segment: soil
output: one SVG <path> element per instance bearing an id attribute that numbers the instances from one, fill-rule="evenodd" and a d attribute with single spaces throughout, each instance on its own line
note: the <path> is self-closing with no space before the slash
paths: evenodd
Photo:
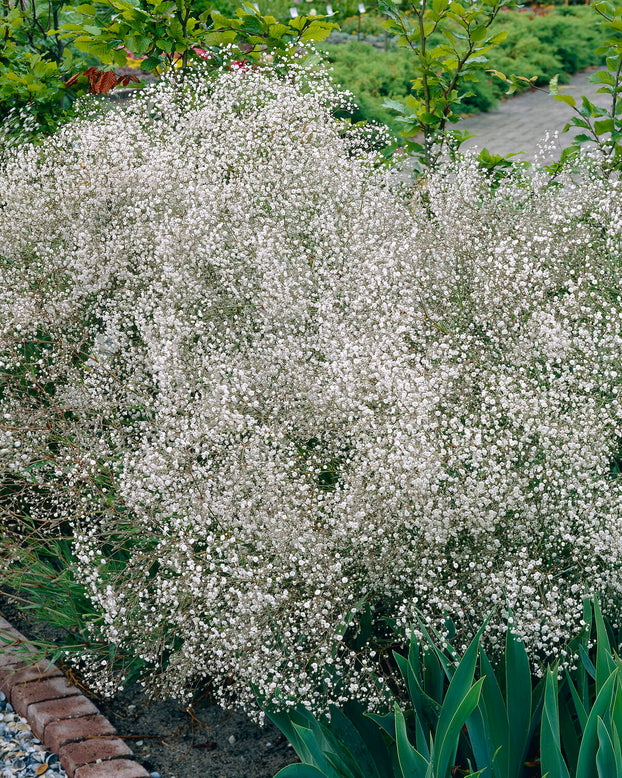
<path id="1" fill-rule="evenodd" d="M 299 760 L 287 741 L 273 725 L 259 727 L 241 713 L 226 711 L 206 699 L 195 703 L 191 713 L 173 700 L 158 701 L 148 700 L 139 687 L 128 688 L 109 700 L 96 697 L 81 687 L 116 728 L 119 734 L 135 752 L 137 758 L 148 772 L 158 772 L 162 778 L 272 778 L 286 765 Z M 0 594 L 0 613 L 30 640 L 54 643 L 60 637 L 59 632 L 46 624 L 34 621 L 5 597 Z"/>

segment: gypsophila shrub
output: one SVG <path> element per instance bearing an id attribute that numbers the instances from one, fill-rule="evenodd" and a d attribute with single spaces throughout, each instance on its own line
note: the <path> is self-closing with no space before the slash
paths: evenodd
<path id="1" fill-rule="evenodd" d="M 11 150 L 0 173 L 0 206 L 3 516 L 11 530 L 4 538 L 0 579 L 19 569 L 26 526 L 73 535 L 74 573 L 94 605 L 93 633 L 145 661 L 146 681 L 180 696 L 202 679 L 212 680 L 219 701 L 253 707 L 255 696 L 274 706 L 298 701 L 315 711 L 353 697 L 377 703 L 378 636 L 385 618 L 407 630 L 419 611 L 430 626 L 452 617 L 466 644 L 489 612 L 488 645 L 501 650 L 509 611 L 534 660 L 560 655 L 580 628 L 584 591 L 597 591 L 612 618 L 621 601 L 622 491 L 615 464 L 622 430 L 621 186 L 586 158 L 581 175 L 513 172 L 491 180 L 473 158 L 446 164 L 412 188 L 379 164 L 368 133 L 341 125 L 330 114 L 341 99 L 324 78 L 293 70 L 287 79 L 243 66 L 210 78 L 159 84 L 125 111 L 67 126 L 42 146 Z M 104 678 L 86 649 L 79 659 L 91 684 Z M 363 612 L 372 613 L 369 640 L 355 639 Z"/>

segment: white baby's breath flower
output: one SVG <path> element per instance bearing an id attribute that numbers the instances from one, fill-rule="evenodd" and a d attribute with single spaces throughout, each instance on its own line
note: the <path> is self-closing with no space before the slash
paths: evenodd
<path id="1" fill-rule="evenodd" d="M 151 677 L 166 691 L 181 695 L 203 678 L 213 679 L 219 700 L 254 705 L 252 687 L 276 706 L 300 700 L 314 710 L 354 695 L 377 703 L 377 648 L 369 644 L 354 655 L 346 631 L 369 603 L 374 624 L 389 616 L 410 631 L 418 613 L 431 626 L 453 617 L 465 643 L 490 612 L 488 639 L 493 650 L 502 646 L 508 614 L 535 657 L 557 654 L 580 627 L 584 591 L 598 592 L 612 617 L 620 601 L 622 497 L 615 459 L 622 434 L 622 413 L 617 396 L 622 374 L 620 279 L 622 208 L 618 182 L 597 177 L 588 164 L 578 182 L 562 174 L 553 187 L 544 176 L 515 172 L 496 184 L 471 160 L 443 166 L 420 186 L 406 187 L 376 159 L 370 131 L 347 130 L 329 113 L 341 99 L 326 80 L 295 68 L 286 80 L 261 69 L 224 71 L 212 80 L 198 78 L 180 87 L 157 85 L 126 110 L 69 125 L 43 145 L 10 150 L 0 174 L 0 322 L 3 396 L 0 454 L 8 479 L 22 478 L 24 489 L 4 501 L 6 512 L 72 525 L 77 577 L 102 616 L 102 635 L 163 671 Z"/>

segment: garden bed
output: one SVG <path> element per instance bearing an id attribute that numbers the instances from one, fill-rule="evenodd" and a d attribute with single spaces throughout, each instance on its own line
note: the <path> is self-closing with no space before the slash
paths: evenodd
<path id="1" fill-rule="evenodd" d="M 284 766 L 298 759 L 286 740 L 272 724 L 260 728 L 242 714 L 228 712 L 213 703 L 207 693 L 198 699 L 191 712 L 173 700 L 150 700 L 136 684 L 106 700 L 81 685 L 82 691 L 92 698 L 99 709 L 113 724 L 120 735 L 134 751 L 141 764 L 150 772 L 156 771 L 164 778 L 195 778 L 208 775 L 214 778 L 272 778 Z M 22 612 L 7 598 L 0 595 L 0 613 L 31 640 L 53 644 L 62 639 L 62 632 L 46 623 L 35 621 Z M 69 672 L 74 681 L 81 681 Z"/>

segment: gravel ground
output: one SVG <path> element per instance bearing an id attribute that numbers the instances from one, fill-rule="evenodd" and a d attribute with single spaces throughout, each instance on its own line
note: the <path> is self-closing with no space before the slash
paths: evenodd
<path id="1" fill-rule="evenodd" d="M 19 716 L 8 702 L 4 693 L 0 690 L 0 778 L 33 778 L 44 775 L 48 778 L 68 778 L 61 766 L 57 756 L 48 751 L 33 734 L 25 719 Z"/>

